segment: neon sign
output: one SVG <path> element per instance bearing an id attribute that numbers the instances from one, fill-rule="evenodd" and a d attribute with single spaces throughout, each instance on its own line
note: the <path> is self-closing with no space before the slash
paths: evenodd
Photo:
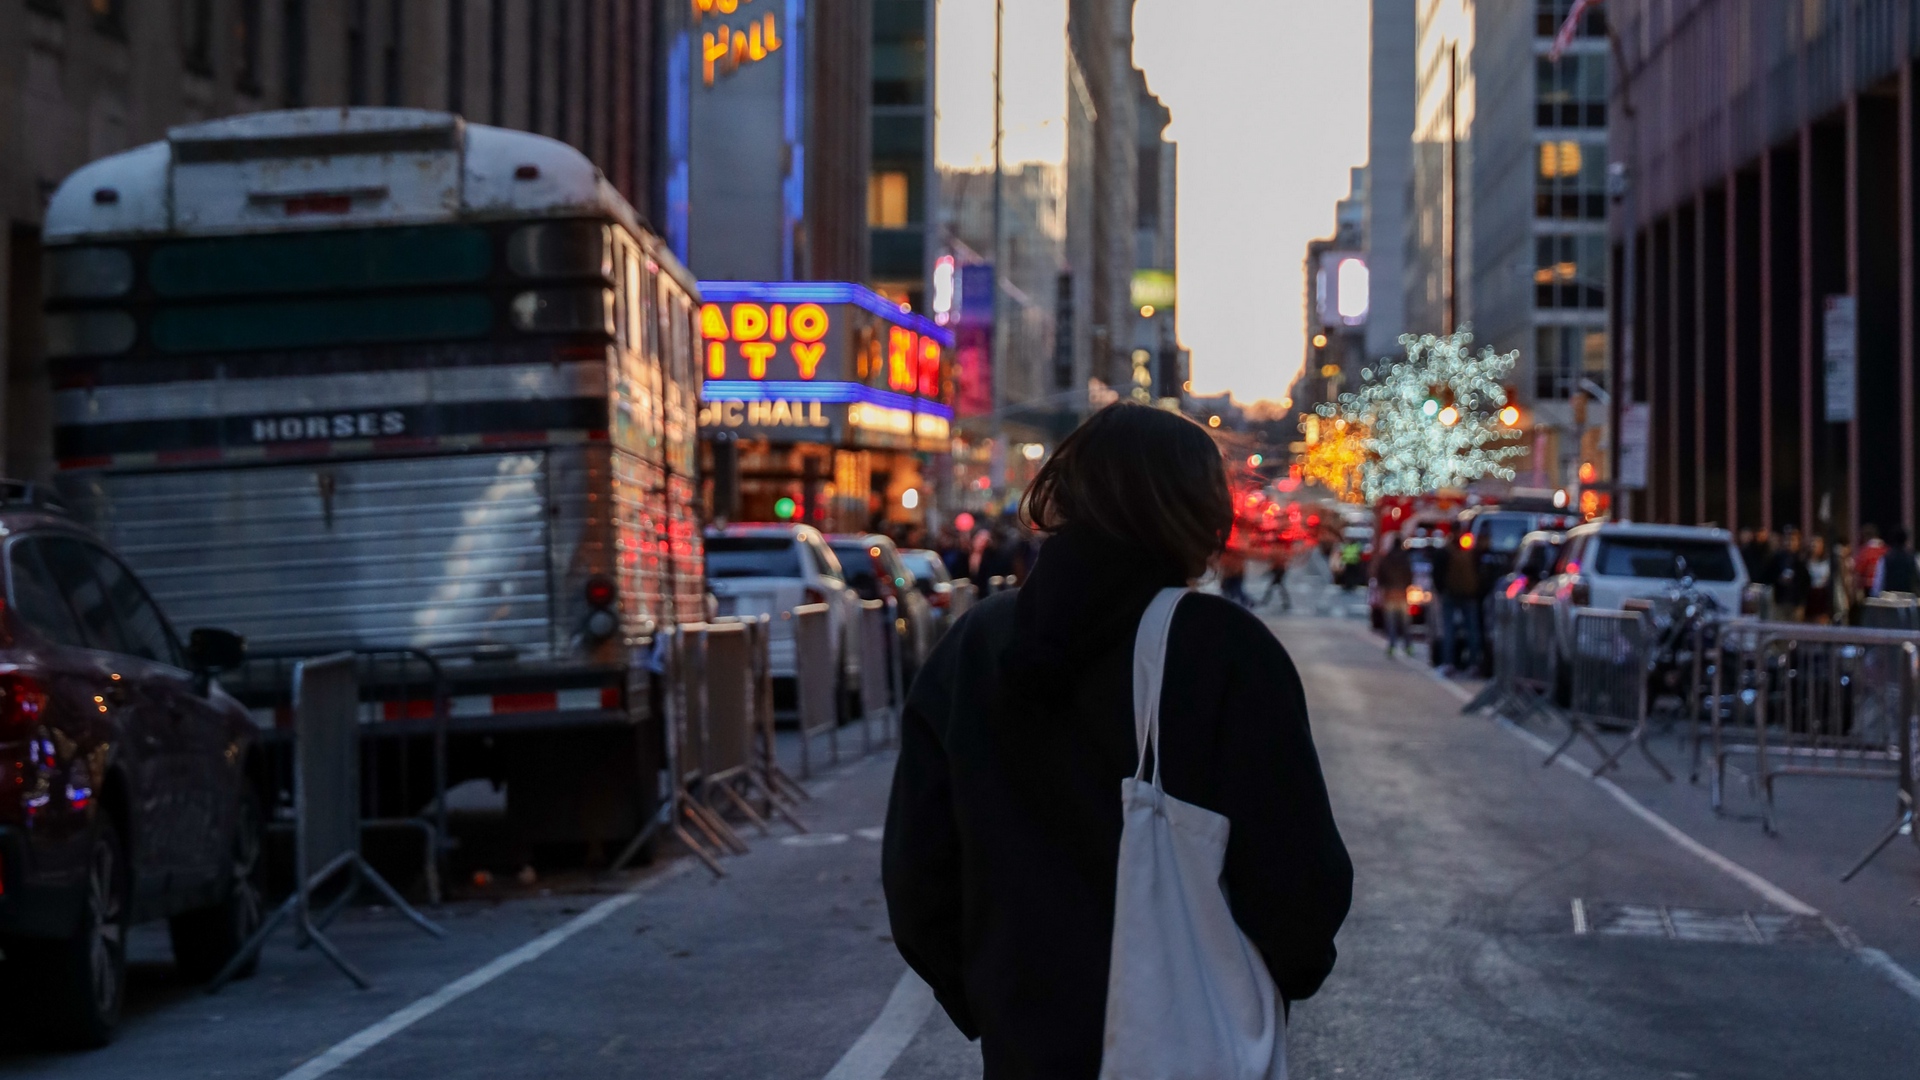
<path id="1" fill-rule="evenodd" d="M 897 391 L 937 399 L 941 397 L 941 372 L 942 346 L 937 340 L 903 327 L 888 327 L 887 368 L 888 388 Z"/>
<path id="2" fill-rule="evenodd" d="M 831 317 L 822 305 L 810 302 L 796 305 L 735 302 L 729 313 L 716 303 L 706 303 L 701 310 L 701 330 L 707 344 L 706 378 L 714 379 L 728 378 L 729 342 L 734 344 L 751 380 L 766 380 L 769 375 L 769 362 L 776 358 L 785 344 L 801 380 L 813 380 L 827 349 L 824 340 L 831 328 Z"/>
<path id="3" fill-rule="evenodd" d="M 746 65 L 764 60 L 782 47 L 776 15 L 769 12 L 743 26 L 721 25 L 714 30 L 702 33 L 701 53 L 703 82 L 706 87 L 714 86 L 717 78 L 730 76 Z M 710 16 L 730 15 L 736 13 L 742 4 L 753 0 L 692 0 L 694 21 L 697 26 Z"/>

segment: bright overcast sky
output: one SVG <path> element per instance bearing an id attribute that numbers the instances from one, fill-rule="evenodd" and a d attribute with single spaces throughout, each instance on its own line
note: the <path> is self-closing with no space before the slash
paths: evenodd
<path id="1" fill-rule="evenodd" d="M 1368 2 L 1348 0 L 1137 0 L 1135 59 L 1174 116 L 1169 135 L 1179 142 L 1180 331 L 1193 353 L 1196 392 L 1231 390 L 1243 401 L 1284 396 L 1303 355 L 1303 259 L 1308 241 L 1333 232 L 1335 202 L 1347 193 L 1349 168 L 1367 157 Z M 1059 160 L 1063 155 L 1065 0 L 1006 0 L 1006 161 Z M 991 163 L 993 0 L 941 0 L 938 39 L 938 156 L 944 164 L 983 165 Z"/>

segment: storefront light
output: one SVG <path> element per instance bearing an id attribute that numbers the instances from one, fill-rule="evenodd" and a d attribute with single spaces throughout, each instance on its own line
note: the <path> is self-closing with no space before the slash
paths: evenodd
<path id="1" fill-rule="evenodd" d="M 1022 448 L 1022 454 L 1029 462 L 1037 462 L 1045 456 L 1046 450 L 1044 444 L 1034 443 L 1027 443 Z"/>
<path id="2" fill-rule="evenodd" d="M 913 510 L 918 508 L 920 501 L 919 491 L 913 488 L 909 488 L 901 493 L 901 506 L 907 510 Z"/>

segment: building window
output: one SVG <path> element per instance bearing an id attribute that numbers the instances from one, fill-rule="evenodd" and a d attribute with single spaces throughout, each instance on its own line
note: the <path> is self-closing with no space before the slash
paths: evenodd
<path id="1" fill-rule="evenodd" d="M 871 174 L 869 182 L 868 207 L 868 225 L 874 228 L 905 228 L 909 221 L 909 174 L 904 171 L 882 171 Z"/>
<path id="2" fill-rule="evenodd" d="M 1543 140 L 1538 147 L 1535 217 L 1546 219 L 1604 221 L 1607 213 L 1605 145 L 1567 140 Z"/>
<path id="3" fill-rule="evenodd" d="M 1606 241 L 1603 234 L 1583 235 L 1548 235 L 1536 237 L 1536 307 L 1543 310 L 1603 310 L 1605 306 Z"/>
<path id="4" fill-rule="evenodd" d="M 1564 24 L 1574 0 L 1536 0 L 1536 36 L 1552 38 L 1556 35 Z M 1603 5 L 1590 3 L 1577 31 L 1579 37 L 1604 38 L 1609 30 Z"/>
<path id="5" fill-rule="evenodd" d="M 119 38 L 125 38 L 124 0 L 87 0 L 89 12 L 95 29 L 100 33 Z"/>
<path id="6" fill-rule="evenodd" d="M 261 55 L 262 0 L 238 0 L 235 7 L 233 27 L 236 88 L 249 95 L 257 95 L 260 91 Z"/>
<path id="7" fill-rule="evenodd" d="M 1537 328 L 1534 363 L 1536 383 L 1536 397 L 1541 400 L 1565 400 L 1571 398 L 1583 381 L 1590 382 L 1604 390 L 1607 386 L 1609 358 L 1606 331 L 1594 327 L 1551 326 Z"/>
<path id="8" fill-rule="evenodd" d="M 283 54 L 283 104 L 287 107 L 299 107 L 305 104 L 306 43 L 305 0 L 283 0 L 283 11 L 281 19 L 281 30 Z"/>
<path id="9" fill-rule="evenodd" d="M 180 25 L 183 65 L 189 73 L 202 76 L 212 76 L 213 0 L 185 0 L 180 9 L 181 21 Z"/>
<path id="10" fill-rule="evenodd" d="M 1607 126 L 1607 91 L 1608 57 L 1599 53 L 1568 53 L 1556 62 L 1540 56 L 1536 63 L 1536 125 L 1542 127 L 1588 127 L 1603 128 Z"/>
<path id="11" fill-rule="evenodd" d="M 1160 143 L 1154 142 L 1139 146 L 1137 153 L 1136 225 L 1138 229 L 1153 230 L 1159 227 L 1161 194 L 1161 166 Z"/>

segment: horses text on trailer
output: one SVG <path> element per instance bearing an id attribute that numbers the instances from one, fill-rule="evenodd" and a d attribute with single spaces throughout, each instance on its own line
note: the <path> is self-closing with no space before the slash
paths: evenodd
<path id="1" fill-rule="evenodd" d="M 660 736 L 640 655 L 657 629 L 703 617 L 702 542 L 692 509 L 697 457 L 697 284 L 583 155 L 555 140 L 410 108 L 272 111 L 175 128 L 167 139 L 85 165 L 58 188 L 46 214 L 46 316 L 59 482 L 75 509 L 123 553 L 182 625 L 231 625 L 259 656 L 317 655 L 338 648 L 410 650 L 430 656 L 448 679 L 450 783 L 482 777 L 506 784 L 509 815 L 529 840 L 601 844 L 630 837 L 654 808 Z M 430 738 L 432 699 L 396 682 L 365 712 L 374 741 Z M 273 724 L 285 665 L 258 660 L 229 680 L 263 724 Z M 416 781 L 429 753 L 414 753 L 397 781 Z"/>

